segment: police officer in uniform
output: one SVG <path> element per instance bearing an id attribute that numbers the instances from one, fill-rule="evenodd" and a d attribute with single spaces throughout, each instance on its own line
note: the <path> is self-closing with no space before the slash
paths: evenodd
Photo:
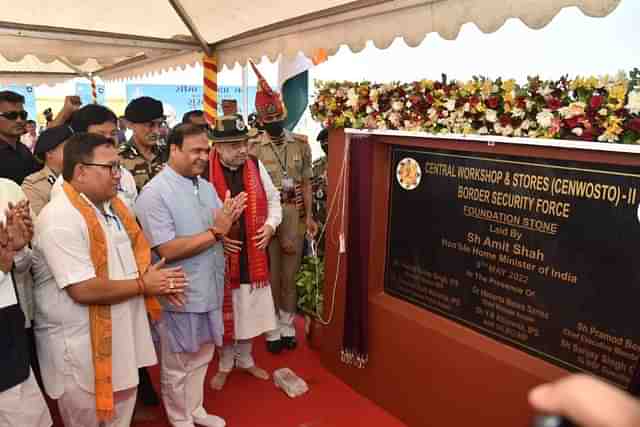
<path id="1" fill-rule="evenodd" d="M 250 62 L 259 80 L 259 86 L 255 102 L 258 119 L 264 130 L 253 139 L 251 146 L 254 154 L 263 163 L 276 187 L 280 191 L 283 214 L 283 220 L 269 246 L 271 282 L 275 305 L 279 319 L 279 328 L 267 334 L 267 349 L 274 354 L 280 352 L 283 348 L 294 349 L 297 344 L 293 322 L 297 306 L 296 282 L 295 278 L 301 263 L 305 232 L 315 237 L 318 227 L 313 217 L 311 179 L 312 175 L 311 152 L 306 136 L 292 134 L 283 128 L 286 111 L 278 93 L 273 92 L 254 64 Z"/>
<path id="2" fill-rule="evenodd" d="M 44 167 L 39 171 L 32 174 L 26 177 L 22 184 L 22 189 L 30 202 L 32 210 L 38 215 L 42 209 L 49 201 L 52 187 L 62 170 L 63 164 L 63 154 L 64 142 L 74 134 L 66 124 L 58 127 L 49 128 L 42 132 L 37 141 L 35 147 L 34 154 L 37 159 L 44 163 Z"/>
<path id="3" fill-rule="evenodd" d="M 161 142 L 161 130 L 165 123 L 165 119 L 162 102 L 150 97 L 140 97 L 131 101 L 125 110 L 125 117 L 133 134 L 132 138 L 120 147 L 120 157 L 123 165 L 134 177 L 138 191 L 163 168 L 167 160 L 166 148 Z"/>

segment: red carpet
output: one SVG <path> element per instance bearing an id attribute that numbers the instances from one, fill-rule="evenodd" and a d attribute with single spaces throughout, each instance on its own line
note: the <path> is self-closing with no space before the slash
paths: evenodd
<path id="1" fill-rule="evenodd" d="M 224 417 L 229 427 L 341 427 L 352 426 L 401 427 L 405 425 L 365 398 L 358 394 L 321 366 L 318 354 L 302 341 L 296 350 L 284 352 L 278 355 L 272 355 L 266 351 L 263 337 L 254 341 L 254 356 L 257 365 L 265 369 L 270 373 L 279 368 L 288 367 L 307 382 L 310 390 L 305 395 L 292 399 L 274 386 L 273 380 L 261 381 L 241 372 L 234 371 L 228 378 L 225 388 L 222 392 L 215 392 L 208 388 L 208 380 L 217 372 L 217 357 L 212 363 L 209 369 L 205 394 L 205 407 L 208 412 Z M 132 423 L 133 427 L 170 427 L 163 410 L 159 408 L 158 422 Z M 155 387 L 159 392 L 159 369 L 156 365 L 151 371 Z M 63 427 L 52 407 L 56 426 Z M 302 322 L 298 322 L 298 336 L 302 337 Z"/>

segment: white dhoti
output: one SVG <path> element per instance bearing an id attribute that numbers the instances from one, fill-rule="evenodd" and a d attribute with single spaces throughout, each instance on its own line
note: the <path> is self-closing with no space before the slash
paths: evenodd
<path id="1" fill-rule="evenodd" d="M 276 328 L 278 324 L 277 322 L 273 298 L 270 286 L 254 289 L 248 284 L 242 284 L 239 288 L 233 290 L 234 336 L 236 340 L 245 340 L 253 338 Z"/>
<path id="2" fill-rule="evenodd" d="M 0 393 L 0 426 L 7 427 L 50 427 L 53 423 L 47 406 L 39 387 L 34 378 L 33 372 L 30 372 L 29 377 L 22 383 Z"/>
<path id="3" fill-rule="evenodd" d="M 234 336 L 236 340 L 233 344 L 223 346 L 220 355 L 219 372 L 230 372 L 235 367 L 246 369 L 256 366 L 251 354 L 252 348 L 252 338 L 277 328 L 277 320 L 270 286 L 253 289 L 250 284 L 242 284 L 239 288 L 233 290 L 232 300 L 234 313 Z"/>
<path id="4" fill-rule="evenodd" d="M 173 427 L 193 427 L 194 423 L 208 426 L 225 425 L 222 420 L 207 413 L 203 405 L 204 385 L 207 368 L 213 357 L 215 348 L 214 344 L 203 344 L 198 351 L 193 353 L 179 352 L 172 352 L 168 343 L 167 330 L 162 324 L 159 328 L 161 342 L 160 346 L 161 356 L 161 392 L 169 421 Z"/>
<path id="5" fill-rule="evenodd" d="M 87 392 L 79 386 L 71 375 L 65 375 L 64 384 L 64 392 L 61 397 L 57 400 L 59 411 L 65 427 L 130 427 L 135 405 L 137 393 L 137 387 L 127 389 L 113 392 L 114 404 L 114 415 L 111 420 L 104 422 L 98 421 L 96 414 L 96 407 L 95 394 Z"/>

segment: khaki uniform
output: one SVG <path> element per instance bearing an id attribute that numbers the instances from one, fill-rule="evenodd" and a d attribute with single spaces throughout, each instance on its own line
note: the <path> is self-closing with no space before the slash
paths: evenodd
<path id="1" fill-rule="evenodd" d="M 30 175 L 25 178 L 22 184 L 22 189 L 29 201 L 32 209 L 37 216 L 43 208 L 50 200 L 51 190 L 57 178 L 53 171 L 45 165 L 41 170 Z"/>
<path id="2" fill-rule="evenodd" d="M 285 130 L 284 137 L 278 141 L 272 141 L 268 133 L 260 133 L 252 141 L 252 149 L 257 158 L 262 162 L 269 173 L 274 185 L 281 193 L 281 199 L 283 214 L 283 220 L 277 230 L 274 238 L 269 245 L 271 284 L 276 308 L 280 316 L 280 333 L 286 337 L 296 336 L 292 325 L 293 317 L 296 311 L 297 299 L 295 278 L 300 266 L 306 228 L 303 199 L 301 190 L 303 182 L 312 179 L 311 149 L 305 136 L 293 134 Z M 295 197 L 282 193 L 285 170 L 287 176 L 293 180 L 296 188 Z M 282 248 L 282 242 L 289 242 L 293 244 L 294 250 L 292 254 L 285 254 Z"/>
<path id="3" fill-rule="evenodd" d="M 122 162 L 122 166 L 130 172 L 134 178 L 138 192 L 140 192 L 143 186 L 162 170 L 166 162 L 166 158 L 165 154 L 161 148 L 156 145 L 153 151 L 155 157 L 149 162 L 138 150 L 134 145 L 133 138 L 126 143 L 120 146 L 120 150 L 119 154 Z"/>
<path id="4" fill-rule="evenodd" d="M 327 186 L 328 182 L 327 178 L 328 166 L 328 161 L 326 155 L 314 161 L 312 166 L 313 172 L 312 182 L 313 200 L 313 210 L 314 218 L 319 222 L 321 226 L 326 223 L 327 208 L 326 204 L 327 200 Z"/>

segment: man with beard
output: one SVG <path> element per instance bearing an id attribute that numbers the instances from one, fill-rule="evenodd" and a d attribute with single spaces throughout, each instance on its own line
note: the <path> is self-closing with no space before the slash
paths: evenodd
<path id="1" fill-rule="evenodd" d="M 131 101 L 125 110 L 125 118 L 133 134 L 132 138 L 120 147 L 120 155 L 123 165 L 134 177 L 138 191 L 163 168 L 167 159 L 162 146 L 158 144 L 161 140 L 161 131 L 164 125 L 165 119 L 162 102 L 150 97 L 140 97 Z"/>
<path id="2" fill-rule="evenodd" d="M 258 135 L 252 142 L 252 150 L 268 171 L 274 185 L 280 190 L 283 215 L 282 223 L 278 229 L 276 237 L 269 245 L 271 280 L 275 305 L 279 316 L 279 328 L 267 334 L 267 349 L 274 354 L 284 349 L 295 349 L 297 345 L 294 322 L 297 305 L 296 283 L 295 278 L 301 263 L 305 231 L 313 237 L 317 234 L 318 226 L 313 218 L 311 179 L 312 175 L 310 147 L 306 138 L 294 135 L 283 128 L 286 111 L 279 95 L 273 91 L 252 62 L 252 67 L 258 78 L 259 84 L 255 102 L 258 119 L 266 131 Z"/>
<path id="3" fill-rule="evenodd" d="M 209 143 L 204 128 L 190 124 L 182 124 L 173 129 L 168 139 L 169 159 L 167 166 L 144 187 L 136 203 L 135 210 L 138 218 L 154 252 L 167 260 L 168 265 L 182 267 L 189 281 L 185 305 L 179 308 L 168 301 L 162 301 L 164 309 L 160 326 L 161 390 L 169 422 L 175 427 L 192 427 L 196 424 L 209 427 L 222 427 L 226 424 L 222 418 L 207 413 L 203 406 L 204 382 L 208 365 L 213 357 L 215 346 L 221 346 L 223 331 L 222 302 L 225 263 L 222 240 L 244 209 L 247 194 L 242 193 L 233 198 L 227 193 L 223 204 L 211 184 L 201 178 L 209 153 Z"/>
<path id="4" fill-rule="evenodd" d="M 0 91 L 0 178 L 7 178 L 21 185 L 25 177 L 39 170 L 41 166 L 36 160 L 29 149 L 24 144 L 20 143 L 21 136 L 26 133 L 26 121 L 29 114 L 24 109 L 25 100 L 23 96 L 17 93 L 10 91 Z"/>
<path id="5" fill-rule="evenodd" d="M 266 249 L 282 217 L 279 193 L 273 185 L 266 169 L 258 159 L 248 155 L 248 132 L 241 116 L 233 114 L 219 118 L 212 133 L 215 151 L 211 159 L 210 177 L 219 197 L 223 197 L 229 190 L 232 196 L 247 192 L 247 209 L 234 224 L 225 240 L 226 265 L 223 316 L 225 322 L 223 347 L 221 351 L 218 372 L 211 382 L 211 388 L 221 391 L 234 365 L 259 379 L 268 380 L 269 374 L 255 365 L 252 355 L 252 338 L 277 328 L 275 309 L 269 281 L 269 263 Z"/>

